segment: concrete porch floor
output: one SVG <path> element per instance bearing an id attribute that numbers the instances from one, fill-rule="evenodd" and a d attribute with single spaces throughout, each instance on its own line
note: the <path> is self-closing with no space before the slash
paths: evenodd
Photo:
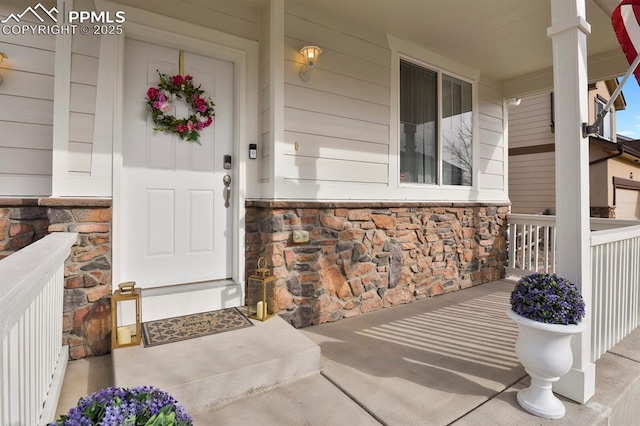
<path id="1" fill-rule="evenodd" d="M 513 282 L 502 280 L 457 292 L 348 319 L 297 330 L 321 348 L 321 373 L 310 374 L 298 380 L 258 392 L 228 404 L 197 412 L 189 411 L 189 401 L 180 401 L 191 414 L 196 425 L 236 425 L 252 423 L 262 425 L 329 425 L 342 424 L 365 425 L 545 425 L 634 425 L 640 417 L 640 407 L 636 402 L 640 396 L 640 328 L 598 360 L 596 394 L 585 406 L 563 399 L 568 412 L 562 420 L 545 420 L 526 413 L 516 403 L 516 391 L 528 385 L 528 379 L 513 350 L 518 329 L 505 315 Z M 57 415 L 64 413 L 83 395 L 113 383 L 109 371 L 111 356 L 69 362 Z M 194 373 L 201 371 L 201 366 L 193 365 Z M 237 332 L 226 333 L 228 339 Z"/>

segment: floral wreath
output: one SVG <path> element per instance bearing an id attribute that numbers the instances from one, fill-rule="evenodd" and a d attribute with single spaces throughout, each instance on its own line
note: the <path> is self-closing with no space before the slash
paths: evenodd
<path id="1" fill-rule="evenodd" d="M 158 72 L 160 80 L 158 85 L 147 90 L 146 104 L 155 125 L 154 130 L 177 134 L 181 139 L 195 142 L 199 144 L 200 131 L 211 125 L 215 114 L 214 108 L 215 104 L 209 97 L 205 97 L 200 85 L 194 87 L 193 78 L 189 75 L 183 76 L 179 74 L 172 76 Z M 188 117 L 179 119 L 172 115 L 168 114 L 172 103 L 175 99 L 184 99 L 194 113 Z"/>

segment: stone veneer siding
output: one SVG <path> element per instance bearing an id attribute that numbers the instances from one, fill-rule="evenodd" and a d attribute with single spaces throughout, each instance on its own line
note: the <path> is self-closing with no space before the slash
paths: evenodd
<path id="1" fill-rule="evenodd" d="M 246 202 L 246 274 L 252 274 L 258 257 L 265 257 L 277 279 L 277 299 L 281 316 L 297 328 L 337 320 L 462 289 L 503 277 L 506 254 L 506 237 L 508 205 L 500 204 L 389 202 L 378 203 L 254 201 Z M 293 243 L 293 230 L 309 231 L 309 242 Z"/>
<path id="2" fill-rule="evenodd" d="M 71 255 L 65 262 L 65 283 L 63 315 L 63 344 L 69 344 L 70 358 L 75 359 L 108 353 L 110 349 L 111 315 L 110 306 L 111 286 L 111 222 L 112 216 L 111 199 L 60 199 L 56 198 L 26 199 L 0 198 L 0 259 L 5 257 L 52 232 L 78 232 L 78 242 L 71 249 Z"/>
<path id="3" fill-rule="evenodd" d="M 615 207 L 611 207 L 607 206 L 603 207 L 597 207 L 591 206 L 590 209 L 590 217 L 599 218 L 604 218 L 615 219 Z"/>
<path id="4" fill-rule="evenodd" d="M 46 209 L 37 206 L 37 200 L 5 199 L 0 199 L 0 259 L 4 258 L 16 251 L 47 235 L 49 223 L 47 217 Z"/>

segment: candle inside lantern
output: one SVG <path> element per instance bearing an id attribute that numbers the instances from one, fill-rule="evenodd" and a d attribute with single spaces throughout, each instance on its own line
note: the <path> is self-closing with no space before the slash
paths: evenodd
<path id="1" fill-rule="evenodd" d="M 131 330 L 129 326 L 122 326 L 117 328 L 117 338 L 118 344 L 122 345 L 125 344 L 129 344 L 132 342 L 131 335 Z"/>
<path id="2" fill-rule="evenodd" d="M 256 317 L 258 320 L 262 320 L 266 314 L 267 308 L 267 303 L 260 300 L 257 304 L 257 308 Z"/>

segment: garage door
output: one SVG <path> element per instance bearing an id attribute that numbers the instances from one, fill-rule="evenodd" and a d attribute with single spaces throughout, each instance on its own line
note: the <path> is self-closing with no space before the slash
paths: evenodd
<path id="1" fill-rule="evenodd" d="M 617 219 L 640 219 L 640 191 L 636 190 L 617 188 L 616 191 L 616 205 L 615 214 Z"/>

